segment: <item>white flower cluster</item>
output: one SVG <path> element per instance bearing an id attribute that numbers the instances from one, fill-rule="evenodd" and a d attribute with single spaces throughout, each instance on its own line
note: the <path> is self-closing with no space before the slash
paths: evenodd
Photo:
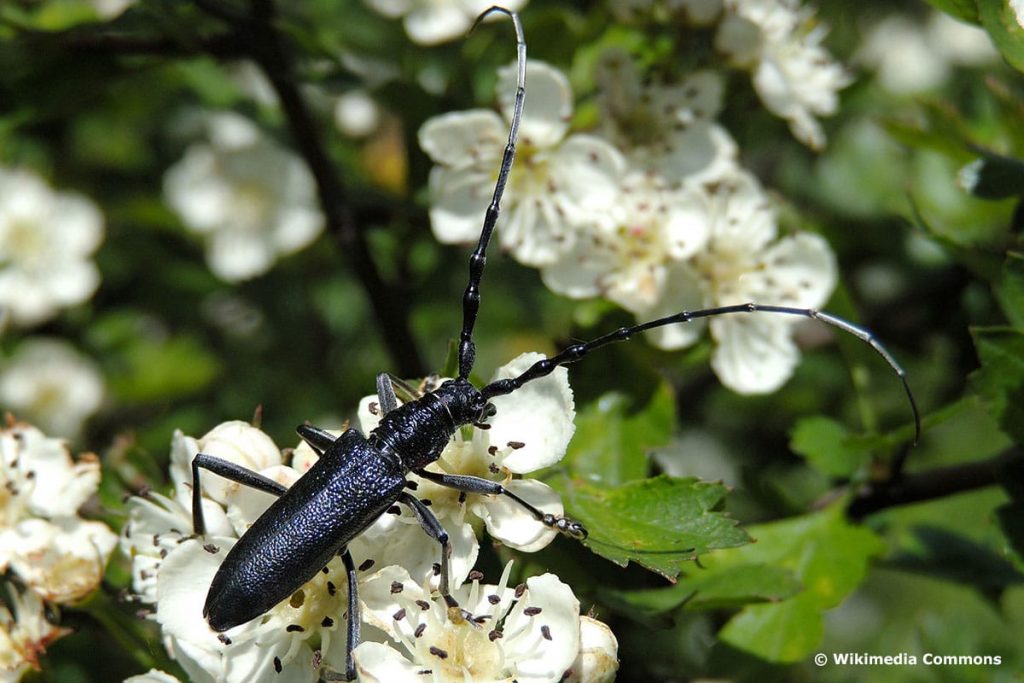
<path id="1" fill-rule="evenodd" d="M 82 303 L 92 296 L 99 284 L 100 274 L 91 258 L 103 239 L 103 216 L 92 201 L 78 194 L 55 192 L 38 176 L 28 170 L 0 168 L 0 316 L 11 319 L 18 326 L 32 326 L 52 318 L 59 309 Z"/>
<path id="2" fill-rule="evenodd" d="M 75 463 L 62 440 L 47 437 L 33 426 L 11 422 L 0 433 L 0 573 L 8 572 L 25 591 L 8 588 L 14 610 L 0 609 L 0 680 L 15 680 L 26 668 L 38 668 L 37 658 L 53 640 L 66 633 L 45 620 L 43 602 L 69 604 L 83 599 L 99 585 L 108 559 L 117 542 L 117 537 L 105 524 L 80 518 L 77 511 L 97 489 L 100 477 L 100 463 L 94 455 L 86 454 Z"/>
<path id="3" fill-rule="evenodd" d="M 559 681 L 567 671 L 592 673 L 576 680 L 608 681 L 615 675 L 617 644 L 605 626 L 579 615 L 579 605 L 569 588 L 552 576 L 530 579 L 523 590 L 508 590 L 506 573 L 498 587 L 481 587 L 476 576 L 466 585 L 480 548 L 471 519 L 481 518 L 492 538 L 520 550 L 535 551 L 551 542 L 556 533 L 503 497 L 459 493 L 410 474 L 417 492 L 448 531 L 452 545 L 451 578 L 456 599 L 475 617 L 458 624 L 446 620 L 446 605 L 435 603 L 440 545 L 424 533 L 412 512 L 395 508 L 348 545 L 358 569 L 363 620 L 380 629 L 364 629 L 364 641 L 354 658 L 364 680 L 425 680 L 417 671 L 433 670 L 433 680 L 491 681 L 496 680 Z M 344 673 L 347 575 L 339 557 L 291 597 L 257 619 L 217 635 L 202 618 L 202 608 L 214 574 L 234 543 L 272 502 L 272 496 L 208 474 L 201 482 L 207 537 L 200 540 L 192 536 L 190 463 L 198 451 L 226 459 L 289 486 L 317 462 L 316 453 L 304 443 L 291 451 L 290 461 L 262 431 L 241 422 L 228 422 L 198 440 L 176 433 L 171 448 L 171 476 L 176 485 L 171 498 L 155 493 L 130 501 L 130 519 L 121 539 L 122 548 L 132 559 L 133 588 L 140 601 L 156 606 L 153 617 L 161 626 L 168 649 L 194 681 L 317 681 L 321 669 Z M 574 409 L 565 369 L 495 401 L 497 412 L 488 429 L 456 436 L 430 470 L 493 478 L 543 511 L 562 515 L 560 496 L 542 482 L 516 477 L 556 462 L 564 455 L 573 427 Z M 360 402 L 359 429 L 368 434 L 380 421 L 376 396 Z M 541 357 L 527 353 L 499 370 L 498 377 L 515 376 Z M 487 638 L 494 630 L 505 635 Z"/>
<path id="4" fill-rule="evenodd" d="M 323 231 L 324 219 L 317 206 L 315 181 L 302 160 L 267 137 L 248 119 L 233 113 L 220 113 L 207 117 L 208 143 L 197 143 L 188 148 L 184 157 L 167 171 L 164 181 L 164 194 L 167 202 L 180 217 L 187 228 L 205 237 L 207 262 L 216 275 L 230 282 L 242 281 L 265 273 L 279 257 L 293 253 L 309 245 Z"/>
<path id="5" fill-rule="evenodd" d="M 645 320 L 684 310 L 749 302 L 813 309 L 825 303 L 837 281 L 833 254 L 823 238 L 806 232 L 780 237 L 772 204 L 757 180 L 737 163 L 737 143 L 715 119 L 721 108 L 724 86 L 719 74 L 700 70 L 678 84 L 644 83 L 628 55 L 611 49 L 597 65 L 602 135 L 570 133 L 573 99 L 567 76 L 545 63 L 527 63 L 527 91 L 516 164 L 507 187 L 498 232 L 502 247 L 522 263 L 540 268 L 544 282 L 551 290 L 575 298 L 604 296 Z M 495 181 L 507 123 L 491 111 L 474 110 L 443 115 L 427 121 L 420 130 L 420 144 L 437 164 L 430 175 L 432 228 L 439 241 L 450 243 L 474 242 Z M 726 386 L 743 393 L 772 392 L 789 378 L 799 355 L 790 333 L 797 318 L 767 315 L 714 318 L 709 325 L 716 344 L 712 366 Z M 664 327 L 651 333 L 653 343 L 669 350 L 695 342 L 700 325 Z M 511 112 L 515 70 L 509 67 L 499 73 L 499 103 L 506 122 Z"/>

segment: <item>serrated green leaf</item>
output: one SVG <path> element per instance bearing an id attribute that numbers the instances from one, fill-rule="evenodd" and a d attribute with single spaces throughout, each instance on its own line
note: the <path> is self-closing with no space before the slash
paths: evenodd
<path id="1" fill-rule="evenodd" d="M 1002 309 L 1007 318 L 1016 328 L 1024 330 L 1024 255 L 1016 252 L 1008 252 L 999 283 L 995 289 Z"/>
<path id="2" fill-rule="evenodd" d="M 672 435 L 674 424 L 675 404 L 671 389 L 663 382 L 657 389 L 649 403 L 640 411 L 634 411 L 626 394 L 611 391 L 579 411 L 576 421 L 576 429 L 565 463 L 574 476 L 612 486 L 644 478 L 648 470 L 648 453 L 653 449 L 668 443 Z"/>
<path id="3" fill-rule="evenodd" d="M 1024 29 L 1018 21 L 1014 10 L 1006 0 L 977 0 L 978 15 L 982 26 L 989 34 L 993 42 L 1006 61 L 1019 71 L 1024 71 Z"/>
<path id="4" fill-rule="evenodd" d="M 747 606 L 720 631 L 720 638 L 732 645 L 770 661 L 793 662 L 804 658 L 819 645 L 822 633 L 821 613 L 836 606 L 861 583 L 866 573 L 869 560 L 884 551 L 884 544 L 871 530 L 851 524 L 846 520 L 841 505 L 828 510 L 751 528 L 750 532 L 757 542 L 731 552 L 711 555 L 703 561 L 711 571 L 720 571 L 744 564 L 762 564 L 788 569 L 805 588 L 800 593 L 776 604 Z"/>
<path id="5" fill-rule="evenodd" d="M 979 24 L 978 9 L 975 0 L 925 0 L 933 7 L 954 17 L 963 21 L 975 24 Z"/>
<path id="6" fill-rule="evenodd" d="M 958 174 L 958 184 L 967 192 L 983 199 L 1003 199 L 1024 194 L 1024 162 L 1018 159 L 985 152 L 983 155 L 964 166 Z"/>
<path id="7" fill-rule="evenodd" d="M 563 476 L 549 479 L 548 483 L 561 492 L 568 513 L 586 526 L 590 534 L 586 544 L 596 553 L 622 566 L 632 561 L 669 578 L 677 576 L 685 564 L 712 549 L 736 547 L 751 542 L 748 534 L 737 526 L 737 522 L 718 510 L 728 490 L 724 485 L 704 483 L 694 478 L 675 478 L 664 475 L 653 478 L 631 482 L 615 487 L 585 483 Z"/>
<path id="8" fill-rule="evenodd" d="M 1002 429 L 1018 443 L 1024 442 L 1024 332 L 1004 327 L 989 327 L 972 329 L 975 346 L 983 367 L 973 373 L 970 378 L 973 387 L 986 401 L 993 415 L 997 418 Z"/>
<path id="9" fill-rule="evenodd" d="M 843 424 L 825 417 L 810 417 L 800 419 L 791 434 L 790 446 L 793 451 L 801 455 L 815 468 L 831 476 L 842 477 L 850 476 L 868 458 L 868 453 L 851 442 L 849 432 Z"/>

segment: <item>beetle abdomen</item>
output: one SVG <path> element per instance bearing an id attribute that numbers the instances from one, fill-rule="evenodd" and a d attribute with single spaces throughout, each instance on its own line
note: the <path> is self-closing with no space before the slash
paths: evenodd
<path id="1" fill-rule="evenodd" d="M 394 504 L 405 484 L 404 468 L 368 444 L 359 432 L 350 430 L 343 434 L 315 465 L 261 515 L 230 551 L 213 579 L 204 608 L 204 614 L 213 630 L 223 631 L 260 616 L 307 582 L 356 536 Z"/>

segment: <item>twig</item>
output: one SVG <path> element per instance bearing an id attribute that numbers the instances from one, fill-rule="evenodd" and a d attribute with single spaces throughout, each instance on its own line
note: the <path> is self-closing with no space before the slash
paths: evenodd
<path id="1" fill-rule="evenodd" d="M 1024 466 L 1024 450 L 1014 447 L 995 457 L 986 460 L 949 466 L 916 473 L 906 474 L 890 482 L 866 486 L 850 504 L 846 512 L 850 518 L 859 520 L 866 516 L 888 508 L 936 499 L 993 485 L 999 481 L 1000 473 L 1011 467 Z"/>
<path id="2" fill-rule="evenodd" d="M 364 234 L 355 221 L 345 187 L 325 149 L 317 126 L 306 102 L 295 83 L 294 70 L 281 34 L 274 26 L 274 7 L 271 0 L 252 0 L 253 14 L 244 21 L 232 22 L 250 57 L 259 65 L 273 86 L 285 115 L 290 132 L 299 151 L 313 174 L 328 229 L 338 243 L 343 254 L 360 280 L 375 313 L 384 341 L 400 375 L 404 377 L 423 377 L 426 373 L 425 367 L 408 324 L 408 300 L 393 286 L 383 279 L 374 261 Z M 203 0 L 203 8 L 213 5 L 220 11 L 224 7 L 210 0 Z"/>

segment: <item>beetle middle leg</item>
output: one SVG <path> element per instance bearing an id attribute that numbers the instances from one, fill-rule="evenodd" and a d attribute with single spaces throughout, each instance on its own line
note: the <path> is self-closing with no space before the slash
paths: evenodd
<path id="1" fill-rule="evenodd" d="M 403 492 L 399 498 L 399 502 L 404 503 L 411 508 L 425 532 L 441 544 L 440 583 L 439 589 L 448 608 L 449 618 L 457 621 L 469 617 L 469 613 L 461 609 L 450 591 L 450 579 L 449 558 L 452 548 L 447 531 L 426 504 L 407 492 Z"/>
<path id="2" fill-rule="evenodd" d="M 229 461 L 202 453 L 198 453 L 192 460 L 191 468 L 193 483 L 192 498 L 193 530 L 195 534 L 202 536 L 206 534 L 206 527 L 202 507 L 200 477 L 199 473 L 200 467 L 237 483 L 277 496 L 284 494 L 288 490 L 285 486 L 256 472 Z"/>
<path id="3" fill-rule="evenodd" d="M 533 517 L 546 526 L 578 540 L 587 539 L 588 532 L 581 523 L 568 517 L 560 517 L 544 512 L 509 490 L 499 483 L 488 479 L 469 475 L 457 475 L 442 473 L 436 473 L 421 469 L 416 471 L 417 475 L 441 485 L 468 493 L 496 495 L 502 495 L 506 496 L 530 513 Z"/>

